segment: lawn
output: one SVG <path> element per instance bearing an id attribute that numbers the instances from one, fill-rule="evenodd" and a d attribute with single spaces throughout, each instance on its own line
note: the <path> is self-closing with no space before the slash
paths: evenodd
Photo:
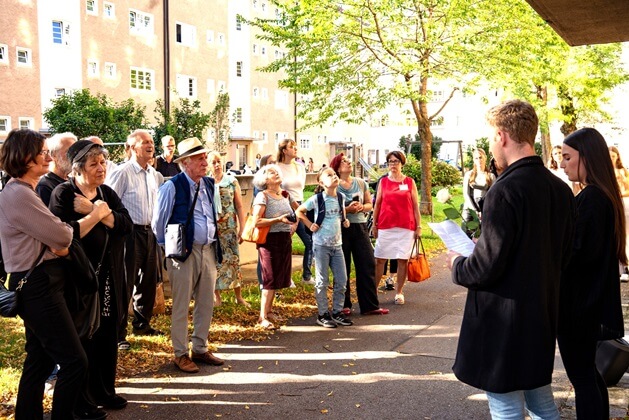
<path id="1" fill-rule="evenodd" d="M 210 342 L 215 345 L 228 342 L 249 339 L 259 341 L 266 339 L 273 333 L 256 328 L 260 303 L 258 286 L 256 279 L 246 279 L 242 292 L 244 297 L 251 303 L 252 307 L 248 309 L 241 305 L 237 305 L 232 293 L 224 292 L 223 304 L 215 309 L 210 335 Z M 166 301 L 166 314 L 154 317 L 154 327 L 167 333 L 162 337 L 144 337 L 129 335 L 129 340 L 132 346 L 130 350 L 120 354 L 118 366 L 118 378 L 124 378 L 139 374 L 156 373 L 159 368 L 170 361 L 172 350 L 170 343 L 170 300 Z M 24 350 L 25 341 L 22 321 L 18 318 L 0 318 L 0 419 L 12 415 L 18 383 L 25 355 Z M 311 317 L 316 311 L 312 285 L 301 286 L 301 272 L 296 270 L 293 274 L 293 280 L 300 285 L 295 288 L 283 289 L 275 305 L 278 312 L 287 319 Z M 432 218 L 436 222 L 445 220 L 443 209 L 447 206 L 433 200 L 434 204 L 434 216 L 422 216 L 422 238 L 427 254 L 434 255 L 444 249 L 443 243 L 430 229 L 427 224 Z M 293 254 L 303 254 L 303 245 L 295 234 L 293 240 Z M 455 205 L 459 206 L 463 201 L 461 188 L 451 190 Z M 352 269 L 350 279 L 356 275 Z M 45 404 L 50 405 L 50 397 Z"/>

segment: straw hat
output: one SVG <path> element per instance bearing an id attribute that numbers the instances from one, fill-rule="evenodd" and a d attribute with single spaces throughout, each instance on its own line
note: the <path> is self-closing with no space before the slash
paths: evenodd
<path id="1" fill-rule="evenodd" d="M 210 151 L 205 148 L 198 138 L 192 137 L 184 140 L 179 143 L 178 148 L 179 156 L 173 161 L 177 163 L 188 157 L 204 153 L 208 153 Z"/>

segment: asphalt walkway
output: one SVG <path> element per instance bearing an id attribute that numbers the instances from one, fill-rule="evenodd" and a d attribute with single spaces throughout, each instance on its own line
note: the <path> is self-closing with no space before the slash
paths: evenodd
<path id="1" fill-rule="evenodd" d="M 449 271 L 445 265 L 445 255 L 431 260 L 432 279 L 419 284 L 408 284 L 405 290 L 406 304 L 402 306 L 393 305 L 394 291 L 379 294 L 381 306 L 391 310 L 390 314 L 382 316 L 364 316 L 353 314 L 354 326 L 325 329 L 314 324 L 315 319 L 294 319 L 268 340 L 261 342 L 242 341 L 223 345 L 216 354 L 227 361 L 224 367 L 201 366 L 199 374 L 183 374 L 170 364 L 162 368 L 156 377 L 135 377 L 121 381 L 117 390 L 131 402 L 127 408 L 119 412 L 110 412 L 110 419 L 172 419 L 183 420 L 219 418 L 274 419 L 290 418 L 377 419 L 488 419 L 489 415 L 485 394 L 460 382 L 452 374 L 451 367 L 453 363 L 466 293 L 465 289 L 452 284 Z M 574 396 L 557 352 L 553 384 L 554 396 L 564 419 L 574 419 Z M 625 375 L 618 387 L 610 388 L 613 417 L 626 417 L 629 400 L 629 375 Z M 251 274 L 251 267 L 245 267 L 245 279 Z M 623 295 L 627 296 L 627 285 L 623 284 Z"/>

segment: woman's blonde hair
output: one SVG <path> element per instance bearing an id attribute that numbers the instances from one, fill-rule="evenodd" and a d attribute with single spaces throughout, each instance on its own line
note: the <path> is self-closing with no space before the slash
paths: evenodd
<path id="1" fill-rule="evenodd" d="M 491 186 L 493 180 L 490 173 L 487 169 L 487 157 L 486 152 L 482 149 L 478 148 L 473 151 L 473 154 L 477 152 L 485 158 L 485 167 L 483 173 L 485 177 L 486 183 L 485 183 L 487 187 Z M 469 183 L 473 186 L 475 182 L 478 172 L 477 168 L 474 163 L 471 171 Z"/>

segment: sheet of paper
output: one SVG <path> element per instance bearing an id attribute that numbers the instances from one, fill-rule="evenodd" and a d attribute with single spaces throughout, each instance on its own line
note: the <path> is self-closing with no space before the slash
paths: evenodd
<path id="1" fill-rule="evenodd" d="M 448 249 L 457 252 L 466 257 L 470 255 L 475 247 L 475 243 L 466 235 L 458 224 L 451 220 L 446 220 L 439 223 L 427 223 L 430 227 L 442 240 Z"/>

